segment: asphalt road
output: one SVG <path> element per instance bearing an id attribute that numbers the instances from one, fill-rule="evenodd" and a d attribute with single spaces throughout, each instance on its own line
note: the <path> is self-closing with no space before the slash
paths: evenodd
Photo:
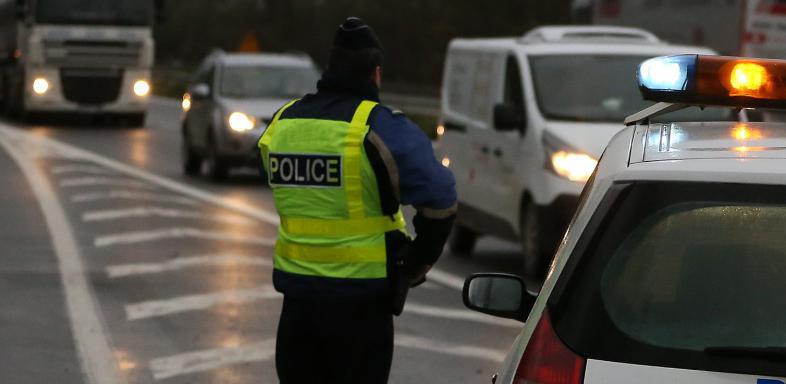
<path id="1" fill-rule="evenodd" d="M 0 356 L 0 381 L 10 383 L 275 383 L 274 346 L 281 297 L 271 286 L 271 254 L 277 225 L 269 190 L 248 169 L 219 184 L 183 176 L 180 170 L 179 108 L 174 101 L 155 100 L 145 128 L 122 128 L 97 125 L 23 125 L 0 122 L 0 170 L 6 179 L 0 195 L 2 217 L 0 279 L 0 343 L 4 344 Z M 444 254 L 427 284 L 411 292 L 404 314 L 395 320 L 397 337 L 390 383 L 488 383 L 519 330 L 521 324 L 468 311 L 461 305 L 460 286 L 465 275 L 481 271 L 517 271 L 518 263 L 516 246 L 484 238 L 472 259 Z"/>

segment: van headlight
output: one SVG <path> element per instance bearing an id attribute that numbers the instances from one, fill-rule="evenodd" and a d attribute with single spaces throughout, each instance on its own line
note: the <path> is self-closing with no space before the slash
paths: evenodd
<path id="1" fill-rule="evenodd" d="M 580 182 L 586 182 L 590 177 L 594 171 L 598 161 L 591 156 L 580 151 L 574 150 L 557 138 L 548 132 L 544 132 L 543 141 L 547 156 L 546 163 L 546 168 L 558 175 L 571 181 Z"/>
<path id="2" fill-rule="evenodd" d="M 552 169 L 555 173 L 572 181 L 586 182 L 593 172 L 597 164 L 597 160 L 588 155 L 582 153 L 560 150 L 550 154 L 550 161 Z"/>
<path id="3" fill-rule="evenodd" d="M 256 125 L 256 119 L 253 117 L 241 112 L 233 112 L 228 116 L 227 120 L 229 128 L 237 132 L 244 132 L 252 130 Z"/>

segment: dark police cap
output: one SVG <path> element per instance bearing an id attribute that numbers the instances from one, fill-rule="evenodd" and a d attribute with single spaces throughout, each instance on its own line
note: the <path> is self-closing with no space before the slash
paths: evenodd
<path id="1" fill-rule="evenodd" d="M 378 38 L 372 28 L 365 23 L 362 19 L 355 17 L 349 17 L 339 26 L 334 39 L 334 46 L 352 50 L 356 50 L 368 48 L 377 48 L 382 50 L 382 46 Z"/>

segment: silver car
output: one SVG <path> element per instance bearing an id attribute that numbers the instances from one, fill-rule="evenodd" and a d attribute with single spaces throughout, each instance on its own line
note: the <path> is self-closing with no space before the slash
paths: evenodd
<path id="1" fill-rule="evenodd" d="M 193 77 L 183 98 L 182 141 L 182 162 L 184 174 L 197 175 L 201 173 L 204 164 L 207 175 L 214 180 L 225 179 L 231 167 L 257 166 L 257 141 L 276 111 L 288 101 L 314 91 L 319 72 L 312 59 L 305 55 L 291 54 L 230 54 L 222 52 L 215 52 L 205 59 Z"/>

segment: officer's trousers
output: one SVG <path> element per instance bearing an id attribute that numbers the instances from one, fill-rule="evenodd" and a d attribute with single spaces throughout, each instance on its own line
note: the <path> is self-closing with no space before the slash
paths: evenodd
<path id="1" fill-rule="evenodd" d="M 276 365 L 280 384 L 350 384 L 354 383 L 373 384 L 387 384 L 393 353 L 393 321 L 389 303 L 341 303 L 310 300 L 298 300 L 285 297 L 279 324 L 276 346 Z"/>

